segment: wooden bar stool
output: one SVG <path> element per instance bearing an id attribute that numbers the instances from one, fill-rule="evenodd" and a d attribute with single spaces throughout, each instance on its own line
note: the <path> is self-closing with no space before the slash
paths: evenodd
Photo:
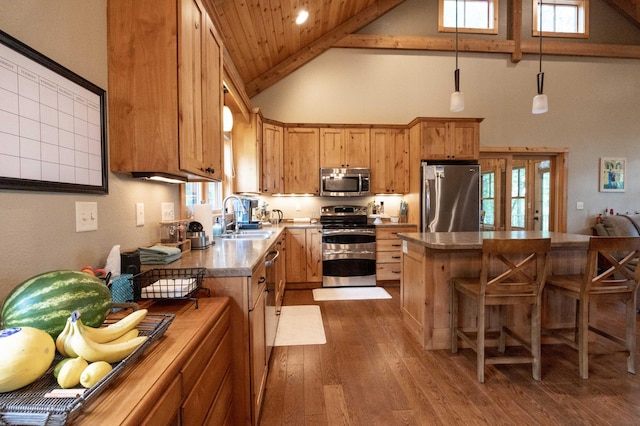
<path id="1" fill-rule="evenodd" d="M 531 363 L 533 379 L 540 380 L 541 375 L 540 360 L 541 345 L 540 341 L 541 325 L 541 296 L 545 281 L 550 249 L 550 238 L 541 239 L 483 239 L 481 271 L 479 277 L 470 278 L 464 277 L 451 279 L 451 345 L 452 353 L 458 353 L 458 337 L 468 344 L 477 354 L 477 374 L 479 382 L 484 383 L 485 364 L 504 364 Z M 489 357 L 485 355 L 486 306 L 499 306 L 499 327 L 498 350 L 504 354 L 506 333 L 528 350 L 531 356 L 495 356 Z M 531 305 L 531 336 L 528 342 L 511 329 L 504 325 L 504 305 Z M 469 329 L 460 328 L 458 323 L 459 293 L 470 298 L 477 304 L 477 326 Z"/>
<path id="2" fill-rule="evenodd" d="M 578 350 L 579 356 L 579 376 L 584 379 L 588 378 L 588 356 L 589 330 L 623 346 L 629 353 L 627 360 L 627 371 L 635 374 L 636 330 L 636 291 L 640 277 L 640 268 L 636 268 L 637 259 L 640 254 L 640 237 L 590 237 L 586 270 L 584 274 L 574 275 L 551 275 L 547 281 L 547 289 L 576 300 L 576 324 L 574 328 L 554 329 L 545 328 L 545 332 L 549 332 L 561 341 Z M 622 339 L 596 327 L 595 324 L 589 322 L 589 302 L 599 296 L 615 297 L 626 304 L 626 338 Z M 574 333 L 573 339 L 565 335 L 568 330 Z"/>

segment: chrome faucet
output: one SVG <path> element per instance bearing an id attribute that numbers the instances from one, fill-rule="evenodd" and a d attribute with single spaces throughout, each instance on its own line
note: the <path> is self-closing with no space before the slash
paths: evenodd
<path id="1" fill-rule="evenodd" d="M 242 208 L 244 213 L 248 213 L 247 212 L 246 208 L 242 202 L 242 200 L 239 196 L 231 194 L 224 198 L 222 204 L 222 226 L 223 232 L 226 232 L 226 226 L 227 228 L 226 219 L 226 211 L 225 207 L 228 200 L 231 199 L 235 199 L 239 203 Z M 236 217 L 235 207 L 234 210 L 234 234 L 237 234 L 238 230 L 238 221 Z"/>

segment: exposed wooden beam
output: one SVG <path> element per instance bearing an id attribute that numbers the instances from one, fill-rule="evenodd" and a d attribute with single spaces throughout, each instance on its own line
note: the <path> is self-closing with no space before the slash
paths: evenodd
<path id="1" fill-rule="evenodd" d="M 511 17 L 508 21 L 509 32 L 507 37 L 514 42 L 514 50 L 511 56 L 511 61 L 514 63 L 518 63 L 522 57 L 521 41 L 522 25 L 522 1 L 518 0 L 509 0 L 508 5 L 508 15 Z"/>
<path id="2" fill-rule="evenodd" d="M 333 47 L 350 48 L 379 49 L 418 50 L 447 51 L 455 51 L 455 39 L 450 37 L 395 36 L 353 34 L 347 36 L 335 43 Z M 459 51 L 494 53 L 513 53 L 514 49 L 514 42 L 509 40 L 487 39 L 465 39 L 459 38 Z"/>
<path id="3" fill-rule="evenodd" d="M 348 35 L 336 43 L 333 47 L 372 49 L 424 50 L 431 51 L 455 51 L 455 42 L 454 38 L 440 37 L 393 36 L 367 35 L 356 34 Z M 543 44 L 543 53 L 552 55 L 569 56 L 581 56 L 615 58 L 640 59 L 640 45 L 602 44 L 545 40 Z M 459 40 L 459 51 L 487 53 L 502 53 L 513 54 L 515 50 L 515 42 L 513 40 L 465 38 Z M 539 53 L 539 40 L 521 42 L 521 53 Z"/>
<path id="4" fill-rule="evenodd" d="M 379 0 L 342 24 L 336 27 L 312 43 L 306 46 L 269 70 L 246 84 L 246 90 L 249 97 L 251 97 L 271 86 L 284 77 L 318 56 L 330 48 L 339 40 L 345 36 L 359 30 L 401 3 L 405 0 Z"/>
<path id="5" fill-rule="evenodd" d="M 610 6 L 619 12 L 637 26 L 640 27 L 640 0 L 605 0 Z"/>

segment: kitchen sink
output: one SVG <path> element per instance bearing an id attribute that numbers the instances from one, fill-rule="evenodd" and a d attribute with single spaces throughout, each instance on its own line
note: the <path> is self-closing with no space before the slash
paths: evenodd
<path id="1" fill-rule="evenodd" d="M 244 230 L 234 234 L 226 234 L 221 237 L 227 239 L 252 240 L 261 240 L 270 238 L 273 234 L 273 231 L 255 230 Z"/>

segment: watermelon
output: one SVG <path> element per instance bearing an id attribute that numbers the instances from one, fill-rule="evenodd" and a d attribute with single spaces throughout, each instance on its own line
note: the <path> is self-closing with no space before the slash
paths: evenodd
<path id="1" fill-rule="evenodd" d="M 67 320 L 73 311 L 77 310 L 81 313 L 84 324 L 93 327 L 98 327 L 103 323 L 110 310 L 111 300 L 111 292 L 100 279 L 84 272 L 68 270 L 59 270 L 45 273 L 32 277 L 16 287 L 7 297 L 2 306 L 0 317 L 0 328 L 21 327 L 32 327 L 45 331 L 55 339 L 63 329 Z"/>

